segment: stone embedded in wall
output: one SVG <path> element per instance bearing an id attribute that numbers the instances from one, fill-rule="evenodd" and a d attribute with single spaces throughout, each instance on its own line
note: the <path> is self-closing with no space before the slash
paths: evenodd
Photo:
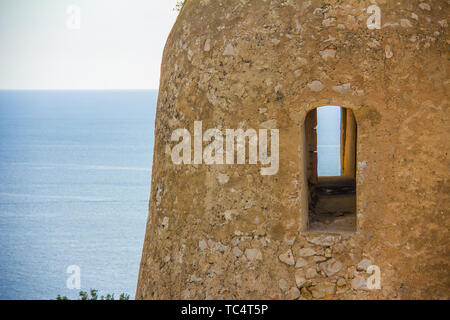
<path id="1" fill-rule="evenodd" d="M 305 258 L 299 257 L 296 262 L 295 264 L 295 268 L 301 268 L 307 265 L 308 265 L 308 264 L 307 260 L 303 259 Z"/>
<path id="2" fill-rule="evenodd" d="M 215 250 L 221 253 L 225 252 L 225 251 L 227 248 L 228 247 L 224 245 L 220 242 L 217 242 L 215 245 Z"/>
<path id="3" fill-rule="evenodd" d="M 301 269 L 299 269 L 295 271 L 295 279 L 297 287 L 300 288 L 305 284 L 307 280 L 306 281 L 306 276 L 305 272 Z"/>
<path id="4" fill-rule="evenodd" d="M 190 279 L 189 277 L 189 282 L 203 282 L 203 279 L 200 277 L 194 276 L 196 275 L 191 275 Z"/>
<path id="5" fill-rule="evenodd" d="M 207 38 L 209 39 L 205 39 L 207 40 L 205 41 L 203 50 L 206 52 L 209 52 L 211 49 L 211 39 Z"/>
<path id="6" fill-rule="evenodd" d="M 291 287 L 288 292 L 286 296 L 286 299 L 290 300 L 294 300 L 299 298 L 300 296 L 300 291 L 299 289 L 295 287 Z"/>
<path id="7" fill-rule="evenodd" d="M 327 260 L 327 258 L 323 256 L 314 256 L 313 258 L 314 262 L 322 262 Z"/>
<path id="8" fill-rule="evenodd" d="M 345 279 L 341 278 L 339 278 L 336 283 L 336 284 L 338 287 L 342 287 L 346 286 L 346 282 Z"/>
<path id="9" fill-rule="evenodd" d="M 315 268 L 308 268 L 305 275 L 306 279 L 312 279 L 318 276 L 318 274 Z"/>
<path id="10" fill-rule="evenodd" d="M 167 229 L 169 224 L 169 219 L 168 217 L 164 217 L 162 222 L 161 225 L 163 229 Z"/>
<path id="11" fill-rule="evenodd" d="M 202 251 L 206 249 L 207 247 L 207 243 L 203 240 L 199 240 L 199 247 L 201 251 L 202 249 Z"/>
<path id="12" fill-rule="evenodd" d="M 367 269 L 371 264 L 372 266 L 372 262 L 368 259 L 366 258 L 362 260 L 358 263 L 357 268 L 358 271 L 367 271 Z"/>
<path id="13" fill-rule="evenodd" d="M 291 249 L 289 249 L 289 250 L 284 253 L 283 253 L 280 255 L 279 256 L 280 261 L 286 264 L 290 265 L 294 265 L 295 263 L 294 257 Z"/>
<path id="14" fill-rule="evenodd" d="M 332 276 L 341 270 L 342 266 L 343 266 L 341 262 L 333 258 L 331 259 L 330 259 L 325 262 L 319 264 L 319 269 L 323 271 L 326 275 L 327 277 L 331 277 Z"/>
<path id="15" fill-rule="evenodd" d="M 419 4 L 419 6 L 422 10 L 431 11 L 431 8 L 429 4 L 423 2 Z"/>
<path id="16" fill-rule="evenodd" d="M 259 260 L 262 260 L 262 254 L 260 250 L 258 249 L 246 249 L 244 253 L 248 260 L 252 262 Z"/>
<path id="17" fill-rule="evenodd" d="M 276 129 L 277 125 L 277 123 L 276 119 L 272 119 L 268 120 L 259 124 L 259 125 L 261 128 L 270 129 Z"/>
<path id="18" fill-rule="evenodd" d="M 332 89 L 337 92 L 344 95 L 348 93 L 351 85 L 350 83 L 344 83 L 344 84 L 333 86 Z"/>
<path id="19" fill-rule="evenodd" d="M 317 236 L 312 236 L 306 237 L 306 240 L 311 243 L 320 246 L 324 246 L 329 247 L 334 245 L 341 240 L 341 236 L 331 235 L 321 235 Z"/>
<path id="20" fill-rule="evenodd" d="M 239 212 L 236 210 L 234 209 L 230 209 L 232 210 L 226 210 L 223 214 L 224 219 L 229 222 L 233 220 L 233 218 L 239 215 Z"/>
<path id="21" fill-rule="evenodd" d="M 324 87 L 321 81 L 317 80 L 315 80 L 313 81 L 307 85 L 311 90 L 316 92 L 321 91 Z"/>
<path id="22" fill-rule="evenodd" d="M 296 237 L 293 237 L 289 239 L 290 238 L 285 237 L 284 242 L 285 240 L 285 243 L 289 246 L 291 246 L 295 243 Z"/>
<path id="23" fill-rule="evenodd" d="M 394 54 L 393 53 L 392 49 L 390 45 L 386 45 L 385 48 L 385 54 L 386 58 L 390 59 L 391 58 L 392 58 Z"/>
<path id="24" fill-rule="evenodd" d="M 235 55 L 235 50 L 232 44 L 230 43 L 228 43 L 223 52 L 224 57 L 225 56 L 230 55 Z"/>
<path id="25" fill-rule="evenodd" d="M 239 258 L 243 254 L 242 250 L 238 249 L 240 248 L 236 246 L 237 247 L 234 247 L 232 251 L 233 255 L 235 258 Z"/>
<path id="26" fill-rule="evenodd" d="M 336 291 L 336 285 L 330 282 L 321 282 L 316 285 L 311 287 L 311 291 L 313 298 L 320 299 L 325 297 L 330 296 L 330 297 L 334 295 Z"/>
<path id="27" fill-rule="evenodd" d="M 337 57 L 336 56 L 336 50 L 334 49 L 326 49 L 322 51 L 320 51 L 320 56 L 321 54 L 322 59 L 326 60 Z"/>
<path id="28" fill-rule="evenodd" d="M 334 26 L 336 23 L 336 18 L 335 18 L 331 17 L 333 18 L 328 18 L 323 20 L 322 23 L 323 26 L 327 27 Z"/>
<path id="29" fill-rule="evenodd" d="M 366 286 L 366 279 L 362 276 L 357 276 L 351 281 L 351 285 L 354 290 L 359 290 L 368 288 Z"/>
<path id="30" fill-rule="evenodd" d="M 305 299 L 312 299 L 312 295 L 310 291 L 305 287 L 302 287 L 300 291 L 301 292 L 301 296 Z"/>
<path id="31" fill-rule="evenodd" d="M 351 279 L 355 278 L 356 272 L 356 267 L 352 265 L 347 268 L 346 277 L 347 279 Z"/>
<path id="32" fill-rule="evenodd" d="M 443 19 L 438 21 L 439 25 L 443 28 L 447 28 L 448 27 L 448 23 L 446 19 Z"/>
<path id="33" fill-rule="evenodd" d="M 403 27 L 407 28 L 408 27 L 412 27 L 412 26 L 411 22 L 407 19 L 401 19 L 400 21 L 400 25 Z"/>
<path id="34" fill-rule="evenodd" d="M 229 180 L 230 177 L 226 174 L 220 173 L 221 172 L 217 173 L 217 179 L 220 184 L 226 184 Z"/>
<path id="35" fill-rule="evenodd" d="M 298 254 L 302 257 L 307 257 L 312 256 L 316 254 L 316 251 L 314 249 L 307 247 L 305 248 L 301 248 L 298 252 Z"/>
<path id="36" fill-rule="evenodd" d="M 286 292 L 288 287 L 288 284 L 286 280 L 284 279 L 280 279 L 279 282 L 279 287 L 282 292 Z"/>

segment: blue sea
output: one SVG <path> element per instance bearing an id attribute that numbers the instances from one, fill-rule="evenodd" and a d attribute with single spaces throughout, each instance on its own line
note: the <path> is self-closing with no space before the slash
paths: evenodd
<path id="1" fill-rule="evenodd" d="M 75 265 L 80 267 L 81 290 L 98 289 L 100 294 L 113 293 L 117 296 L 124 291 L 134 297 L 145 230 L 150 184 L 157 91 L 0 91 L 0 299 L 55 299 L 58 293 L 76 299 L 79 290 L 66 288 L 68 266 Z"/>
<path id="2" fill-rule="evenodd" d="M 58 294 L 74 299 L 80 290 L 67 288 L 66 282 L 70 275 L 66 269 L 73 265 L 80 267 L 81 290 L 98 289 L 100 294 L 113 293 L 117 296 L 124 292 L 134 298 L 146 223 L 151 173 L 157 91 L 0 91 L 0 299 L 55 299 Z M 338 107 L 318 112 L 319 175 L 339 175 L 339 133 Z"/>
<path id="3" fill-rule="evenodd" d="M 340 106 L 326 106 L 317 108 L 317 141 L 318 163 L 318 176 L 338 176 L 341 174 L 340 159 L 340 132 L 341 110 Z"/>

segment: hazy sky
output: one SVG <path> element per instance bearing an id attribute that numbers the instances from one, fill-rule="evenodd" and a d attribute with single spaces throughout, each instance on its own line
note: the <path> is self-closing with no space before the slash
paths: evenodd
<path id="1" fill-rule="evenodd" d="M 165 41 L 178 13 L 173 10 L 177 1 L 172 0 L 0 0 L 0 89 L 158 89 L 161 58 Z"/>

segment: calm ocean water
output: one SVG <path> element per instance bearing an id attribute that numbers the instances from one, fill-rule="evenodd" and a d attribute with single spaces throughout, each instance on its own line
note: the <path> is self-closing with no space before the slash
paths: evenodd
<path id="1" fill-rule="evenodd" d="M 74 264 L 81 268 L 81 290 L 99 289 L 101 293 L 127 293 L 134 297 L 146 222 L 151 172 L 155 111 L 157 91 L 0 91 L 0 299 L 54 299 L 59 294 L 76 299 L 78 291 L 66 288 L 67 267 Z M 319 175 L 339 174 L 339 147 L 337 109 L 319 111 Z"/>
<path id="2" fill-rule="evenodd" d="M 86 91 L 61 92 L 43 91 L 0 91 L 0 299 L 54 299 L 59 293 L 75 299 L 78 291 L 66 289 L 67 274 L 65 269 L 70 265 L 78 265 L 81 270 L 81 290 L 95 288 L 104 293 L 127 293 L 134 297 L 146 222 L 152 162 L 154 121 L 157 91 Z"/>

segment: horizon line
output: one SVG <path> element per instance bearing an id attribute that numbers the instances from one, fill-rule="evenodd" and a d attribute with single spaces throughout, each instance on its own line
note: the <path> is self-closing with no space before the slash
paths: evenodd
<path id="1" fill-rule="evenodd" d="M 62 89 L 34 89 L 36 88 L 30 89 L 25 88 L 23 89 L 12 89 L 0 88 L 0 91 L 156 91 L 159 89 L 155 88 L 135 89 L 121 89 L 117 88 L 113 89 Z"/>

